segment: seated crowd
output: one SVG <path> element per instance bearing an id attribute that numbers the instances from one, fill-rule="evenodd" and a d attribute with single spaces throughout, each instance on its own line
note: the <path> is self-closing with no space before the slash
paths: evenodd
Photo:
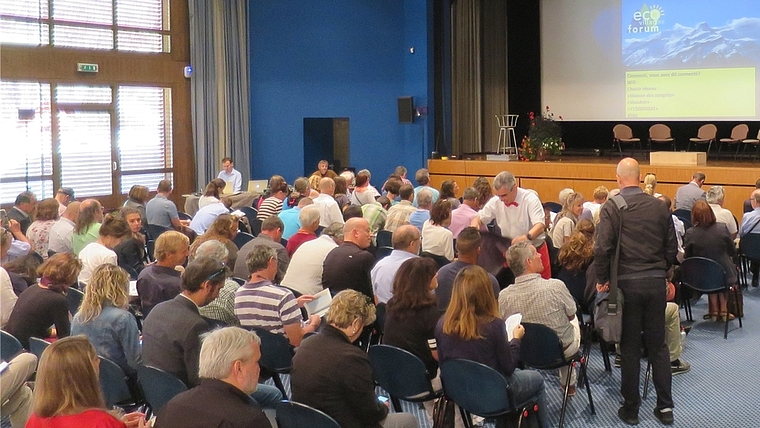
<path id="1" fill-rule="evenodd" d="M 293 192 L 281 175 L 270 177 L 268 191 L 252 203 L 257 215 L 243 222 L 222 192 L 228 185 L 240 190 L 240 174 L 226 157 L 219 177 L 209 183 L 192 220 L 184 220 L 171 198 L 172 182 L 162 179 L 152 200 L 146 187 L 134 185 L 122 209 L 106 214 L 97 199 L 73 200 L 73 189 L 60 188 L 55 197 L 37 202 L 34 193 L 22 192 L 9 212 L 8 227 L 0 229 L 0 311 L 2 328 L 29 350 L 31 337 L 53 341 L 40 358 L 33 399 L 25 381 L 33 374 L 36 358 L 23 352 L 10 361 L 3 378 L 23 379 L 2 390 L 2 415 L 9 415 L 12 427 L 43 427 L 52 423 L 122 427 L 274 426 L 271 410 L 284 398 L 281 390 L 266 384 L 258 366 L 269 334 L 285 338 L 292 356 L 292 400 L 317 408 L 345 427 L 415 427 L 418 423 L 411 414 L 395 413 L 376 397 L 373 373 L 366 350 L 379 340 L 412 353 L 423 362 L 434 390 L 442 389 L 439 366 L 449 359 L 464 358 L 487 365 L 508 379 L 513 401 L 535 400 L 545 427 L 546 387 L 540 373 L 521 369 L 520 350 L 525 330 L 521 324 L 507 332 L 504 320 L 519 313 L 523 322 L 546 325 L 558 335 L 566 359 L 578 354 L 582 335 L 577 314 L 590 312 L 598 290 L 595 253 L 599 221 L 614 192 L 600 185 L 590 201 L 571 189 L 562 189 L 557 203 L 543 203 L 535 191 L 519 187 L 513 174 L 501 172 L 491 186 L 484 177 L 462 191 L 454 180 L 443 181 L 440 191 L 432 187 L 427 169 L 416 171 L 414 188 L 401 165 L 376 189 L 367 170 L 337 174 L 322 160 L 312 176 L 296 178 Z M 720 185 L 703 192 L 704 174 L 695 173 L 691 182 L 677 190 L 672 219 L 681 259 L 700 256 L 721 263 L 728 284 L 738 283 L 734 239 L 760 232 L 760 179 L 749 200 L 750 209 L 740 221 L 722 206 L 726 193 Z M 107 408 L 98 384 L 99 355 L 121 367 L 134 397 L 142 397 L 137 371 L 141 364 L 158 368 L 176 377 L 190 389 L 174 397 L 150 423 L 142 412 L 119 415 Z M 673 375 L 688 372 L 691 366 L 682 360 L 678 305 L 670 301 L 665 308 L 666 338 Z M 706 320 L 732 320 L 724 293 L 710 295 Z M 558 385 L 572 397 L 577 391 L 574 365 L 559 369 Z M 328 290 L 333 300 L 325 316 L 310 313 L 308 306 L 322 290 Z M 669 197 L 655 192 L 657 178 L 646 176 L 644 192 L 670 204 Z M 70 308 L 70 287 L 84 294 L 78 310 Z M 757 287 L 759 261 L 751 261 L 752 285 Z M 434 402 L 423 403 L 432 422 Z"/>

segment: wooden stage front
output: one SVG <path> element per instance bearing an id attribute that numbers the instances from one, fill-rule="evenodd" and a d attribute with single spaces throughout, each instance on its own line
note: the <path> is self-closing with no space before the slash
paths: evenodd
<path id="1" fill-rule="evenodd" d="M 542 201 L 556 201 L 559 190 L 570 187 L 583 194 L 587 200 L 593 199 L 593 190 L 600 185 L 604 185 L 609 189 L 617 188 L 615 173 L 618 158 L 609 159 L 605 157 L 563 156 L 561 160 L 524 162 L 516 161 L 456 160 L 428 160 L 428 166 L 431 176 L 431 186 L 438 188 L 444 180 L 453 179 L 459 184 L 461 191 L 466 187 L 471 185 L 476 178 L 482 176 L 491 179 L 502 170 L 510 171 L 516 176 L 521 187 L 533 189 L 538 192 Z M 655 173 L 658 183 L 656 191 L 673 198 L 678 187 L 689 182 L 693 173 L 699 171 L 705 173 L 707 179 L 702 189 L 706 191 L 713 185 L 724 185 L 726 195 L 724 207 L 732 211 L 737 219 L 741 219 L 743 201 L 747 199 L 755 187 L 755 182 L 760 176 L 760 164 L 747 162 L 715 161 L 709 160 L 706 166 L 650 166 L 647 161 L 641 161 L 641 174 Z"/>

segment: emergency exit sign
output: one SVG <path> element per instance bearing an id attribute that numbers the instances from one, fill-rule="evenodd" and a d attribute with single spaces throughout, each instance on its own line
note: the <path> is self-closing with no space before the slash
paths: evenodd
<path id="1" fill-rule="evenodd" d="M 79 72 L 92 73 L 96 73 L 100 70 L 98 70 L 98 66 L 97 64 L 85 63 L 77 63 L 77 71 Z"/>

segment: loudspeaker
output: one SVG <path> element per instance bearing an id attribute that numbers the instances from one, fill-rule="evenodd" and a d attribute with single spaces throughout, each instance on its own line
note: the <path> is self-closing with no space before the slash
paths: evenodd
<path id="1" fill-rule="evenodd" d="M 413 97 L 398 97 L 398 113 L 399 123 L 414 123 L 414 108 Z"/>

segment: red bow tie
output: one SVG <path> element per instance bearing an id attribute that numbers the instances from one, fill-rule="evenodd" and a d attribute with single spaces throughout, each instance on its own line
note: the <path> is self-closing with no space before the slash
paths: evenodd
<path id="1" fill-rule="evenodd" d="M 506 203 L 506 207 L 508 207 L 513 206 L 518 207 L 518 203 L 513 201 L 514 202 L 511 202 L 507 204 Z"/>

